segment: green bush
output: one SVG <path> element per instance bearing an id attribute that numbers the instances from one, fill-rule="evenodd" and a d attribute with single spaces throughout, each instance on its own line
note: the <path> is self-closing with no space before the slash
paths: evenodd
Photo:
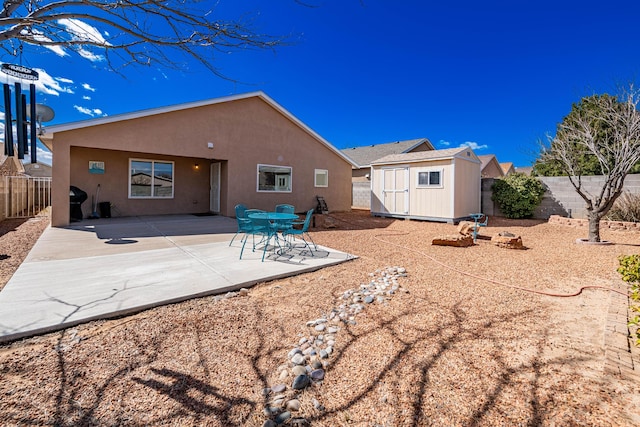
<path id="1" fill-rule="evenodd" d="M 609 212 L 605 215 L 604 219 L 616 221 L 633 222 L 640 222 L 640 194 L 632 194 L 629 192 L 624 192 L 617 198 Z"/>
<path id="2" fill-rule="evenodd" d="M 640 302 L 640 255 L 629 255 L 627 256 L 619 256 L 619 262 L 620 266 L 617 270 L 622 276 L 622 280 L 631 284 L 631 288 L 630 297 L 635 303 Z M 628 324 L 631 330 L 631 335 L 635 337 L 635 342 L 636 346 L 640 346 L 640 305 L 632 303 L 630 308 L 634 315 L 630 320 Z"/>
<path id="3" fill-rule="evenodd" d="M 515 173 L 501 179 L 497 179 L 492 186 L 492 200 L 497 203 L 502 213 L 508 218 L 518 219 L 519 218 L 527 218 L 532 216 L 536 208 L 540 203 L 545 191 L 543 185 L 537 178 L 528 176 L 520 173 Z"/>

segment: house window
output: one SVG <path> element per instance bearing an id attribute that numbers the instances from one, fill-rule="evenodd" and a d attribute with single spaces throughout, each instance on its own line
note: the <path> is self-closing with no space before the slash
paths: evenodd
<path id="1" fill-rule="evenodd" d="M 130 159 L 129 190 L 129 198 L 174 198 L 174 162 L 132 159 Z"/>
<path id="2" fill-rule="evenodd" d="M 315 176 L 314 181 L 315 188 L 316 187 L 328 187 L 328 170 L 322 169 L 315 169 L 314 176 Z"/>
<path id="3" fill-rule="evenodd" d="M 442 187 L 442 170 L 432 170 L 430 171 L 418 172 L 418 187 Z"/>
<path id="4" fill-rule="evenodd" d="M 287 166 L 279 166 L 258 164 L 257 179 L 257 191 L 262 192 L 291 192 L 292 182 L 292 168 Z"/>

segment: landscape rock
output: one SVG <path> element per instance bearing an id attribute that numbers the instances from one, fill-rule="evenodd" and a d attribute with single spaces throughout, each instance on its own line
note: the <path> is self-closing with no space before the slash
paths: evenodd
<path id="1" fill-rule="evenodd" d="M 521 236 L 518 236 L 512 233 L 504 231 L 497 234 L 492 237 L 491 242 L 497 246 L 510 249 L 524 249 Z"/>
<path id="2" fill-rule="evenodd" d="M 472 222 L 467 221 L 463 221 L 458 224 L 457 230 L 460 235 L 472 235 L 472 234 L 474 227 L 474 223 Z"/>
<path id="3" fill-rule="evenodd" d="M 435 237 L 432 241 L 432 245 L 446 246 L 461 247 L 466 247 L 475 245 L 474 244 L 472 235 L 462 235 L 447 235 Z"/>

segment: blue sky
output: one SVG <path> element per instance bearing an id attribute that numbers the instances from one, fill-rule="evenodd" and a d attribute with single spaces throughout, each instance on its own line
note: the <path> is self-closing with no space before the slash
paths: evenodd
<path id="1" fill-rule="evenodd" d="M 429 138 L 437 149 L 469 145 L 480 155 L 495 154 L 500 162 L 512 162 L 517 166 L 528 166 L 534 161 L 538 141 L 555 132 L 555 127 L 581 97 L 595 93 L 616 92 L 617 86 L 637 82 L 640 69 L 640 36 L 637 26 L 640 2 L 616 0 L 495 1 L 323 0 L 306 0 L 315 7 L 306 7 L 293 0 L 221 0 L 214 13 L 229 19 L 245 14 L 253 19 L 255 30 L 266 33 L 289 36 L 290 45 L 279 47 L 275 52 L 250 50 L 220 55 L 216 63 L 222 72 L 239 82 L 221 80 L 196 63 L 189 63 L 181 70 L 151 68 L 126 68 L 125 78 L 105 69 L 104 62 L 86 59 L 74 54 L 62 56 L 50 50 L 25 47 L 22 64 L 40 70 L 48 89 L 38 93 L 38 102 L 51 106 L 56 111 L 55 124 L 258 90 L 263 91 L 339 149 L 424 137 Z M 16 57 L 0 56 L 2 62 L 18 63 Z M 47 154 L 40 153 L 39 160 L 49 161 Z"/>

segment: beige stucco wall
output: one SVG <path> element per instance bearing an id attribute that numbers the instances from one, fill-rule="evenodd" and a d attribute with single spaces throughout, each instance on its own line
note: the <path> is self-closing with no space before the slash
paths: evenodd
<path id="1" fill-rule="evenodd" d="M 271 210 L 278 203 L 292 203 L 300 213 L 316 206 L 315 195 L 323 195 L 331 211 L 349 210 L 351 201 L 351 164 L 259 97 L 251 97 L 216 104 L 56 133 L 52 144 L 54 160 L 52 222 L 54 226 L 67 225 L 69 220 L 69 185 L 76 185 L 91 194 L 99 182 L 101 186 L 100 199 L 112 201 L 123 215 L 133 214 L 137 215 L 200 212 L 208 211 L 209 162 L 222 162 L 220 190 L 221 196 L 220 214 L 233 217 L 235 204 L 243 203 L 250 207 Z M 174 175 L 176 199 L 171 200 L 132 200 L 127 198 L 128 157 L 177 161 Z M 259 193 L 256 188 L 257 164 L 292 166 L 292 193 Z M 329 171 L 329 188 L 314 188 L 314 169 L 325 169 Z M 94 156 L 105 158 L 105 175 L 92 175 L 88 173 L 88 160 L 103 160 Z M 197 172 L 192 168 L 195 161 L 201 165 Z M 208 148 L 208 142 L 213 143 L 213 148 Z"/>
<path id="2" fill-rule="evenodd" d="M 174 199 L 128 199 L 128 183 L 129 159 L 150 159 L 150 154 L 125 151 L 117 151 L 85 148 L 81 147 L 71 147 L 71 153 L 72 159 L 70 175 L 70 184 L 84 190 L 89 196 L 87 202 L 82 204 L 83 212 L 85 217 L 92 213 L 92 197 L 96 195 L 98 183 L 100 185 L 99 202 L 110 201 L 113 207 L 112 216 L 127 216 L 161 214 L 202 213 L 209 211 L 209 166 L 200 159 L 160 155 L 153 155 L 151 160 L 174 161 Z M 105 174 L 90 174 L 88 166 L 90 161 L 100 161 L 105 163 Z M 195 168 L 197 162 L 199 167 Z"/>

